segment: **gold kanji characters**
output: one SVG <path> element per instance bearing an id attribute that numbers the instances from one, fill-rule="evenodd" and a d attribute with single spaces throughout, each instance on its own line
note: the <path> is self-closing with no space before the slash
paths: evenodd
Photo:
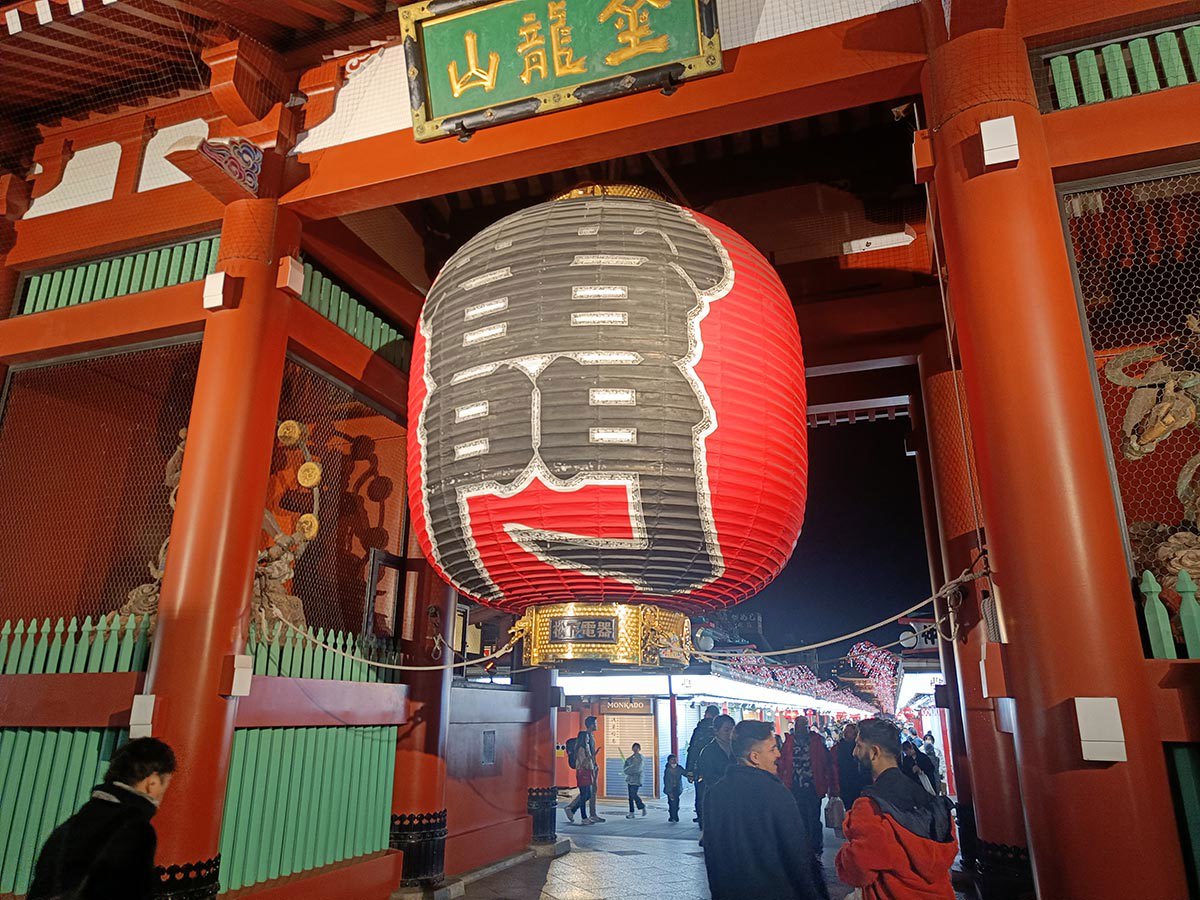
<path id="1" fill-rule="evenodd" d="M 488 68 L 480 68 L 478 50 L 478 35 L 473 31 L 467 31 L 464 36 L 467 61 L 467 70 L 460 78 L 457 61 L 451 61 L 447 67 L 453 98 L 459 98 L 468 90 L 481 86 L 486 93 L 494 90 L 499 69 L 500 57 L 494 50 L 488 54 Z"/>
<path id="2" fill-rule="evenodd" d="M 519 78 L 525 85 L 529 85 L 535 72 L 544 80 L 548 74 L 548 65 L 545 47 L 545 38 L 541 33 L 542 25 L 534 12 L 524 14 L 521 27 L 517 30 L 521 40 L 516 49 L 524 62 L 524 69 Z"/>
<path id="3" fill-rule="evenodd" d="M 605 63 L 611 66 L 619 65 L 634 57 L 648 53 L 664 53 L 669 47 L 669 35 L 654 36 L 649 21 L 649 11 L 646 6 L 662 9 L 670 5 L 670 0 L 609 0 L 597 18 L 602 24 L 617 15 L 614 25 L 617 29 L 617 41 L 625 46 L 608 54 L 605 58 Z"/>
<path id="4" fill-rule="evenodd" d="M 571 43 L 571 27 L 566 24 L 566 0 L 552 0 L 548 5 L 548 15 L 551 25 L 551 45 L 555 76 L 581 74 L 587 71 L 586 56 L 575 59 Z"/>

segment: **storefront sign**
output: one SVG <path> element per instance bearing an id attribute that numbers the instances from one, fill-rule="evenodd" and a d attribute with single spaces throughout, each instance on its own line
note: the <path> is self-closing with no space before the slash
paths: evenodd
<path id="1" fill-rule="evenodd" d="M 651 715 L 653 711 L 650 698 L 631 698 L 629 699 L 610 699 L 601 701 L 601 715 Z"/>
<path id="2" fill-rule="evenodd" d="M 428 0 L 400 8 L 412 102 L 414 135 L 419 142 L 454 135 L 465 138 L 476 130 L 558 109 L 650 89 L 673 90 L 677 82 L 721 71 L 722 63 L 715 0 L 503 0 L 499 2 L 452 2 Z"/>
<path id="3" fill-rule="evenodd" d="M 617 624 L 617 617 L 572 617 L 554 617 L 550 623 L 550 643 L 571 643 L 576 642 L 614 644 L 618 643 Z"/>

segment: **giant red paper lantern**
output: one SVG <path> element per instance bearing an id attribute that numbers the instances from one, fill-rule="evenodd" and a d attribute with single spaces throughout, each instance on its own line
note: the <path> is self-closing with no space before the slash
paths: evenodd
<path id="1" fill-rule="evenodd" d="M 805 386 L 800 340 L 791 304 L 773 268 L 746 240 L 716 221 L 669 203 L 611 195 L 548 202 L 514 214 L 483 230 L 450 259 L 431 288 L 417 329 L 409 392 L 409 491 L 412 522 L 425 555 L 448 582 L 465 595 L 515 613 L 532 604 L 584 601 L 648 602 L 681 610 L 733 605 L 760 590 L 778 574 L 794 547 L 803 519 L 807 474 Z"/>

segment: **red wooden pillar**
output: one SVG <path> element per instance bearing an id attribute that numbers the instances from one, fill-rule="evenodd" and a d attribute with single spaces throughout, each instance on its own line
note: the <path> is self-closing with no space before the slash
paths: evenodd
<path id="1" fill-rule="evenodd" d="M 222 231 L 218 270 L 242 283 L 238 306 L 213 312 L 206 323 L 188 429 L 187 444 L 145 690 L 156 697 L 152 732 L 174 747 L 180 766 L 157 820 L 159 865 L 189 867 L 180 898 L 216 896 L 217 854 L 237 700 L 219 694 L 224 660 L 244 649 L 254 567 L 262 533 L 262 512 L 270 466 L 288 335 L 288 299 L 275 288 L 278 257 L 298 252 L 299 221 L 271 200 L 244 200 L 228 205 Z"/>
<path id="2" fill-rule="evenodd" d="M 975 819 L 978 841 L 976 859 L 985 897 L 1010 898 L 1029 894 L 1032 888 L 1019 784 L 1011 735 L 1001 731 L 994 700 L 984 695 L 980 665 L 989 637 L 982 614 L 981 593 L 986 582 L 976 581 L 964 587 L 956 614 L 957 638 L 950 648 L 957 662 L 959 699 L 965 743 L 971 769 Z M 947 582 L 977 563 L 976 509 L 982 505 L 977 495 L 971 499 L 975 467 L 968 447 L 970 431 L 959 414 L 959 398 L 965 406 L 960 374 L 949 370 L 944 333 L 933 334 L 924 344 L 919 359 L 936 512 L 941 536 L 941 561 Z"/>
<path id="3" fill-rule="evenodd" d="M 972 866 L 977 861 L 978 841 L 975 819 L 972 774 L 965 735 L 964 711 L 960 702 L 959 667 L 952 644 L 940 635 L 938 644 L 939 660 L 948 695 L 948 714 L 951 742 L 942 748 L 947 764 L 947 780 L 949 784 L 952 769 L 958 809 L 959 847 L 965 865 Z M 921 397 L 914 397 L 910 405 L 913 422 L 917 472 L 932 591 L 936 592 L 945 582 L 941 549 L 944 538 L 937 513 L 930 453 L 927 416 Z M 938 621 L 947 619 L 947 601 L 943 598 L 935 601 L 933 611 Z"/>
<path id="4" fill-rule="evenodd" d="M 438 885 L 444 880 L 447 827 L 446 792 L 446 747 L 453 670 L 405 672 L 412 707 L 409 723 L 400 729 L 397 746 L 392 807 L 391 847 L 404 853 L 402 886 L 414 888 Z M 444 666 L 454 662 L 453 635 L 457 595 L 425 560 L 414 537 L 410 540 L 407 563 L 411 592 L 406 589 L 406 609 L 400 644 L 405 665 L 424 666 Z"/>
<path id="5" fill-rule="evenodd" d="M 556 781 L 556 755 L 558 704 L 557 670 L 535 668 L 530 671 L 518 674 L 513 681 L 524 685 L 530 695 L 531 719 L 525 734 L 526 746 L 525 760 L 528 796 L 527 810 L 532 820 L 532 839 L 535 849 L 556 843 L 557 798 Z M 516 656 L 513 664 L 521 665 L 521 656 Z"/>
<path id="6" fill-rule="evenodd" d="M 1128 900 L 1132 877 L 1142 897 L 1185 897 L 1187 890 L 1165 763 L 1149 688 L 1077 305 L 1066 254 L 1051 170 L 1024 42 L 1009 31 L 985 28 L 956 38 L 930 51 L 928 101 L 937 193 L 965 384 L 974 432 L 988 544 L 1008 639 L 1006 677 L 1015 704 L 1017 761 L 1038 896 L 1060 900 Z M 1111 763 L 1084 761 L 1075 711 L 1074 697 L 1114 697 L 1120 706 L 1128 762 Z M 1020 158 L 1015 162 L 985 169 L 979 124 L 1010 116 L 1014 119 Z M 1114 840 L 1113 823 L 1137 840 Z"/>

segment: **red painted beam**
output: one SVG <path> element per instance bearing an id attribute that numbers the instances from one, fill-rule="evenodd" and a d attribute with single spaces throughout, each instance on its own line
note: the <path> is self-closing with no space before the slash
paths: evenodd
<path id="1" fill-rule="evenodd" d="M 424 301 L 424 295 L 386 262 L 339 219 L 305 222 L 301 237 L 301 248 L 325 269 L 381 311 L 403 326 L 411 338 Z"/>
<path id="2" fill-rule="evenodd" d="M 96 350 L 202 331 L 207 314 L 202 306 L 202 282 L 195 282 L 29 315 L 19 315 L 0 321 L 0 362 L 12 364 L 52 358 L 72 353 Z"/>
<path id="3" fill-rule="evenodd" d="M 65 728 L 89 728 L 124 727 L 128 725 L 133 695 L 141 692 L 145 676 L 142 672 L 116 673 L 45 674 L 33 675 L 0 675 L 0 727 Z"/>
<path id="4" fill-rule="evenodd" d="M 22 219 L 15 223 L 16 240 L 5 264 L 21 271 L 138 248 L 218 229 L 225 207 L 196 183 L 187 182 L 31 219 Z"/>
<path id="5" fill-rule="evenodd" d="M 333 681 L 272 676 L 253 676 L 249 696 L 239 699 L 235 726 L 243 728 L 381 725 L 402 724 L 407 721 L 407 686 L 398 684 Z"/>
<path id="6" fill-rule="evenodd" d="M 404 373 L 300 301 L 293 301 L 289 322 L 292 349 L 297 355 L 338 378 L 394 414 L 402 423 L 406 421 L 408 379 Z"/>
<path id="7" fill-rule="evenodd" d="M 1200 659 L 1184 660 L 1146 660 L 1146 674 L 1152 689 L 1159 728 L 1158 735 L 1163 742 L 1200 743 Z"/>
<path id="8" fill-rule="evenodd" d="M 388 900 L 401 879 L 403 855 L 398 851 L 388 850 L 242 889 L 229 892 L 223 895 L 228 900 L 242 900 L 247 897 L 256 900 L 353 900 Z"/>
<path id="9" fill-rule="evenodd" d="M 1200 84 L 1192 84 L 1047 114 L 1042 119 L 1056 181 L 1063 182 L 1191 160 L 1200 154 L 1200 118 L 1195 113 L 1200 107 Z"/>
<path id="10" fill-rule="evenodd" d="M 669 98 L 652 92 L 577 108 L 481 131 L 465 143 L 448 139 L 418 145 L 408 129 L 301 155 L 301 162 L 310 166 L 310 178 L 281 199 L 307 218 L 324 218 L 666 147 L 918 93 L 926 49 L 917 6 L 906 7 L 727 51 L 724 74 L 684 85 Z"/>

